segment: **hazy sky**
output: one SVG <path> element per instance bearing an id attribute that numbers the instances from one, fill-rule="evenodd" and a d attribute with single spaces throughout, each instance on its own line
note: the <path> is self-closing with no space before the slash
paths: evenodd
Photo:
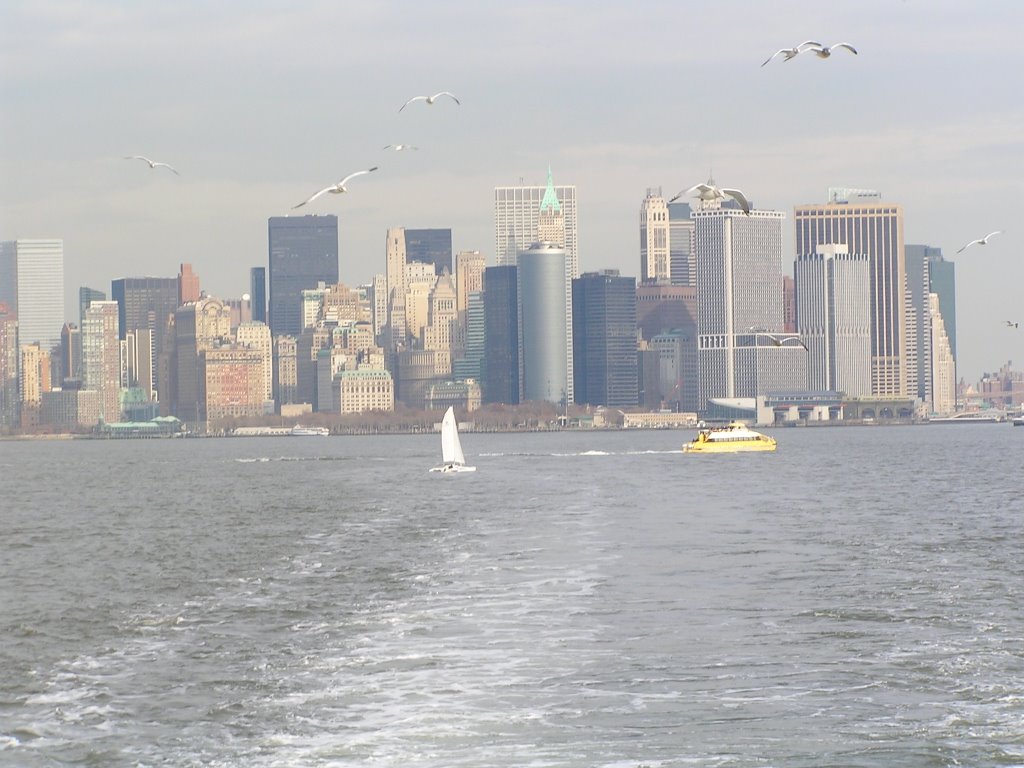
<path id="1" fill-rule="evenodd" d="M 557 183 L 578 186 L 580 271 L 614 268 L 639 276 L 639 208 L 648 186 L 671 195 L 708 177 L 745 191 L 756 207 L 786 211 L 787 272 L 792 272 L 793 205 L 825 201 L 828 186 L 870 187 L 904 206 L 907 242 L 939 246 L 957 265 L 959 373 L 970 382 L 1010 360 L 1024 368 L 1024 331 L 1005 328 L 1005 319 L 1024 321 L 1024 226 L 1013 212 L 1024 197 L 1024 3 L 914 0 L 865 2 L 520 2 L 307 0 L 300 2 L 178 0 L 174 2 L 11 0 L 0 4 L 0 238 L 59 237 L 64 239 L 69 318 L 81 284 L 109 292 L 111 279 L 128 276 L 174 276 L 180 262 L 191 262 L 210 294 L 235 298 L 248 290 L 249 267 L 267 264 L 267 220 L 355 170 L 379 164 L 379 172 L 353 180 L 348 196 L 325 195 L 299 212 L 338 214 L 342 281 L 357 285 L 384 271 L 387 227 L 452 227 L 455 250 L 478 249 L 494 264 L 493 187 L 512 183 L 543 184 L 549 163 Z M 839 51 L 826 61 L 809 55 L 760 67 L 769 54 L 807 39 L 854 44 L 861 55 Z M 414 104 L 398 113 L 406 98 L 441 90 L 454 91 L 463 103 Z M 181 177 L 120 158 L 139 153 L 174 164 Z M 995 229 L 1006 230 L 986 247 L 955 254 L 958 247 Z M 384 152 L 385 143 L 416 144 L 417 152 Z"/>

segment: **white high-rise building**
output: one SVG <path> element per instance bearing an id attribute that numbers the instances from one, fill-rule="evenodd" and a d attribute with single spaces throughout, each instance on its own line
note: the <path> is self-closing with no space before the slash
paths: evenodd
<path id="1" fill-rule="evenodd" d="M 949 338 L 940 306 L 940 297 L 935 293 L 928 293 L 930 319 L 931 373 L 932 384 L 931 393 L 931 412 L 938 414 L 952 414 L 956 409 L 956 366 Z"/>
<path id="2" fill-rule="evenodd" d="M 240 323 L 236 331 L 236 340 L 237 344 L 260 352 L 263 375 L 265 409 L 267 401 L 273 401 L 273 343 L 269 326 L 264 323 L 256 321 Z"/>
<path id="3" fill-rule="evenodd" d="M 808 385 L 812 391 L 840 391 L 851 397 L 869 396 L 871 392 L 870 299 L 870 265 L 866 254 L 850 254 L 845 244 L 818 245 L 815 254 L 798 254 L 795 266 L 796 298 L 799 335 L 808 348 Z"/>
<path id="4" fill-rule="evenodd" d="M 908 342 L 912 332 L 908 329 L 907 280 L 903 208 L 898 204 L 882 202 L 878 193 L 871 190 L 846 190 L 830 189 L 828 204 L 798 206 L 795 211 L 797 254 L 815 253 L 820 244 L 845 244 L 850 253 L 867 254 L 870 266 L 871 295 L 872 395 L 904 397 L 917 391 L 917 367 L 908 366 L 907 352 L 917 348 Z"/>
<path id="5" fill-rule="evenodd" d="M 659 188 L 649 188 L 640 210 L 640 244 L 641 282 L 645 283 L 658 282 L 669 283 L 671 279 L 670 238 L 670 226 L 668 205 Z"/>
<path id="6" fill-rule="evenodd" d="M 782 223 L 786 214 L 776 211 L 753 211 L 746 213 L 736 207 L 721 207 L 719 201 L 705 201 L 693 215 L 695 226 L 695 242 L 699 384 L 698 409 L 704 411 L 712 398 L 751 398 L 771 392 L 806 390 L 807 369 L 806 352 L 796 341 L 777 345 L 769 334 L 778 336 L 783 333 L 782 280 Z"/>
<path id="7" fill-rule="evenodd" d="M 542 203 L 547 202 L 547 208 L 557 205 L 564 223 L 564 235 L 561 244 L 565 251 L 569 281 L 579 276 L 577 242 L 577 203 L 575 186 L 554 186 L 552 174 L 549 167 L 547 186 L 508 186 L 495 188 L 495 256 L 497 265 L 517 265 L 519 252 L 527 250 L 533 243 L 542 240 L 539 227 Z M 547 241 L 558 242 L 549 236 Z"/>
<path id="8" fill-rule="evenodd" d="M 119 336 L 119 304 L 115 301 L 93 301 L 85 311 L 81 333 L 83 353 L 82 369 L 84 389 L 98 391 L 100 398 L 100 414 L 105 423 L 120 421 L 121 348 Z"/>
<path id="9" fill-rule="evenodd" d="M 63 239 L 19 239 L 0 243 L 0 303 L 5 303 L 18 318 L 19 336 L 21 345 L 39 342 L 42 349 L 48 351 L 59 344 L 64 320 L 64 272 Z"/>

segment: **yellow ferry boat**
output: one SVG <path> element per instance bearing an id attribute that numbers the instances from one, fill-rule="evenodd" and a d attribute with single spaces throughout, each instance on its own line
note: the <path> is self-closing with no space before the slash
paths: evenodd
<path id="1" fill-rule="evenodd" d="M 701 428 L 694 440 L 683 446 L 683 452 L 724 453 L 755 451 L 775 451 L 777 446 L 774 438 L 749 429 L 743 422 L 733 422 L 726 426 Z"/>

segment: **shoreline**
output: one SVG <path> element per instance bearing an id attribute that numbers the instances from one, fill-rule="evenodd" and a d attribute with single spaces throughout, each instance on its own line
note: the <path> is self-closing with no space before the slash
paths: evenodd
<path id="1" fill-rule="evenodd" d="M 333 430 L 328 435 L 254 434 L 233 434 L 229 433 L 140 435 L 84 434 L 72 433 L 0 435 L 0 442 L 20 442 L 94 440 L 154 440 L 177 439 L 247 439 L 273 437 L 303 438 L 353 436 L 384 436 L 433 435 L 437 433 L 437 429 L 376 429 L 364 427 Z M 528 428 L 506 427 L 474 428 L 468 425 L 463 431 L 468 434 L 482 434 L 491 433 L 510 434 L 548 432 L 552 433 L 603 432 L 658 432 L 662 431 L 691 432 L 696 430 L 697 426 L 647 427 L 602 427 L 564 428 L 532 427 Z M 752 425 L 762 429 L 773 430 L 815 428 L 923 426 L 952 423 L 948 421 L 939 422 L 903 420 L 878 421 L 848 420 L 837 420 L 766 425 Z M 974 422 L 989 424 L 1011 424 L 1009 420 L 1003 422 Z"/>

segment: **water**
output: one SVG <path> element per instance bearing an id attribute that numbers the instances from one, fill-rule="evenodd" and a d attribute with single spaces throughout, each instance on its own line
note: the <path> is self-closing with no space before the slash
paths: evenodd
<path id="1" fill-rule="evenodd" d="M 473 475 L 427 473 L 439 459 L 438 436 L 0 443 L 0 766 L 602 766 L 1024 766 L 1024 498 L 1020 477 L 1024 430 L 1003 425 L 781 429 L 778 453 L 723 456 L 681 455 L 684 431 L 462 435 Z"/>

